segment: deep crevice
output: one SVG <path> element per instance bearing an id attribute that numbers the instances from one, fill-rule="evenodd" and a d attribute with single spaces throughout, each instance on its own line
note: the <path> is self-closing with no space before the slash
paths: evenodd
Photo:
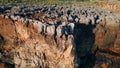
<path id="1" fill-rule="evenodd" d="M 96 24 L 94 25 L 90 23 L 88 25 L 82 24 L 76 24 L 74 30 L 74 38 L 75 46 L 74 44 L 75 48 L 75 59 L 74 60 L 75 66 L 73 67 L 78 68 L 93 68 L 95 64 L 96 59 L 95 52 L 97 51 L 92 51 L 97 49 L 93 49 L 95 45 L 94 46 L 95 36 L 93 32 L 92 33 L 93 30 L 96 26 Z"/>

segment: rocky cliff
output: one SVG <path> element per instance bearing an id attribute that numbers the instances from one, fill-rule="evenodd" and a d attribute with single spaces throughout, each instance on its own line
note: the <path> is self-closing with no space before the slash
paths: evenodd
<path id="1" fill-rule="evenodd" d="M 0 14 L 1 12 L 0 19 L 0 67 L 7 68 L 119 68 L 120 66 L 120 16 L 112 13 L 113 12 L 106 11 L 92 7 L 86 7 L 68 6 L 62 5 L 64 6 L 50 6 L 42 5 L 44 6 L 33 5 L 29 5 L 27 6 L 23 5 L 21 6 L 1 6 L 0 9 Z"/>

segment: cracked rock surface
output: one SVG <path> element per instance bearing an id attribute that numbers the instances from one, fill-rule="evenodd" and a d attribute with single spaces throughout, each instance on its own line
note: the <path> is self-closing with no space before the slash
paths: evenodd
<path id="1" fill-rule="evenodd" d="M 20 6 L 0 6 L 0 59 L 0 67 L 9 68 L 119 68 L 120 66 L 120 18 L 118 14 L 117 15 L 111 12 L 96 8 L 92 7 L 81 7 L 65 5 L 60 6 L 56 5 L 25 5 L 27 6 L 24 5 Z"/>

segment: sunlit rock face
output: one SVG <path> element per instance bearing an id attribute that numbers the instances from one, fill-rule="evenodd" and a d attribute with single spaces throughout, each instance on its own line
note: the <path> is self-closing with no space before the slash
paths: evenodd
<path id="1" fill-rule="evenodd" d="M 0 8 L 2 12 L 0 12 L 0 67 L 9 68 L 119 68 L 120 66 L 120 61 L 119 63 L 120 57 L 120 20 L 119 16 L 107 11 L 106 11 L 92 7 L 86 7 L 68 6 L 62 5 L 64 6 L 59 6 L 55 5 L 51 6 L 43 5 L 45 6 L 40 6 L 36 5 L 32 6 L 26 5 L 27 6 L 22 5 L 24 6 L 3 6 Z"/>

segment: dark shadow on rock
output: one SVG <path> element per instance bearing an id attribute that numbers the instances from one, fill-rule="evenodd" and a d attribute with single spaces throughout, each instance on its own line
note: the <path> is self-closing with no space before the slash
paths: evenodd
<path id="1" fill-rule="evenodd" d="M 12 64 L 4 62 L 5 63 L 1 62 L 0 63 L 0 68 L 15 68 L 15 64 Z"/>
<path id="2" fill-rule="evenodd" d="M 15 68 L 15 64 L 5 63 L 5 68 Z"/>
<path id="3" fill-rule="evenodd" d="M 74 43 L 75 53 L 75 57 L 74 61 L 75 65 L 74 68 L 94 68 L 95 62 L 96 60 L 95 51 L 93 51 L 94 49 L 93 50 L 94 46 L 95 36 L 93 32 L 93 30 L 96 26 L 96 24 L 94 25 L 93 26 L 90 22 L 88 25 L 76 23 L 75 25 L 74 32 L 73 37 L 74 35 L 74 41 L 75 45 Z"/>

